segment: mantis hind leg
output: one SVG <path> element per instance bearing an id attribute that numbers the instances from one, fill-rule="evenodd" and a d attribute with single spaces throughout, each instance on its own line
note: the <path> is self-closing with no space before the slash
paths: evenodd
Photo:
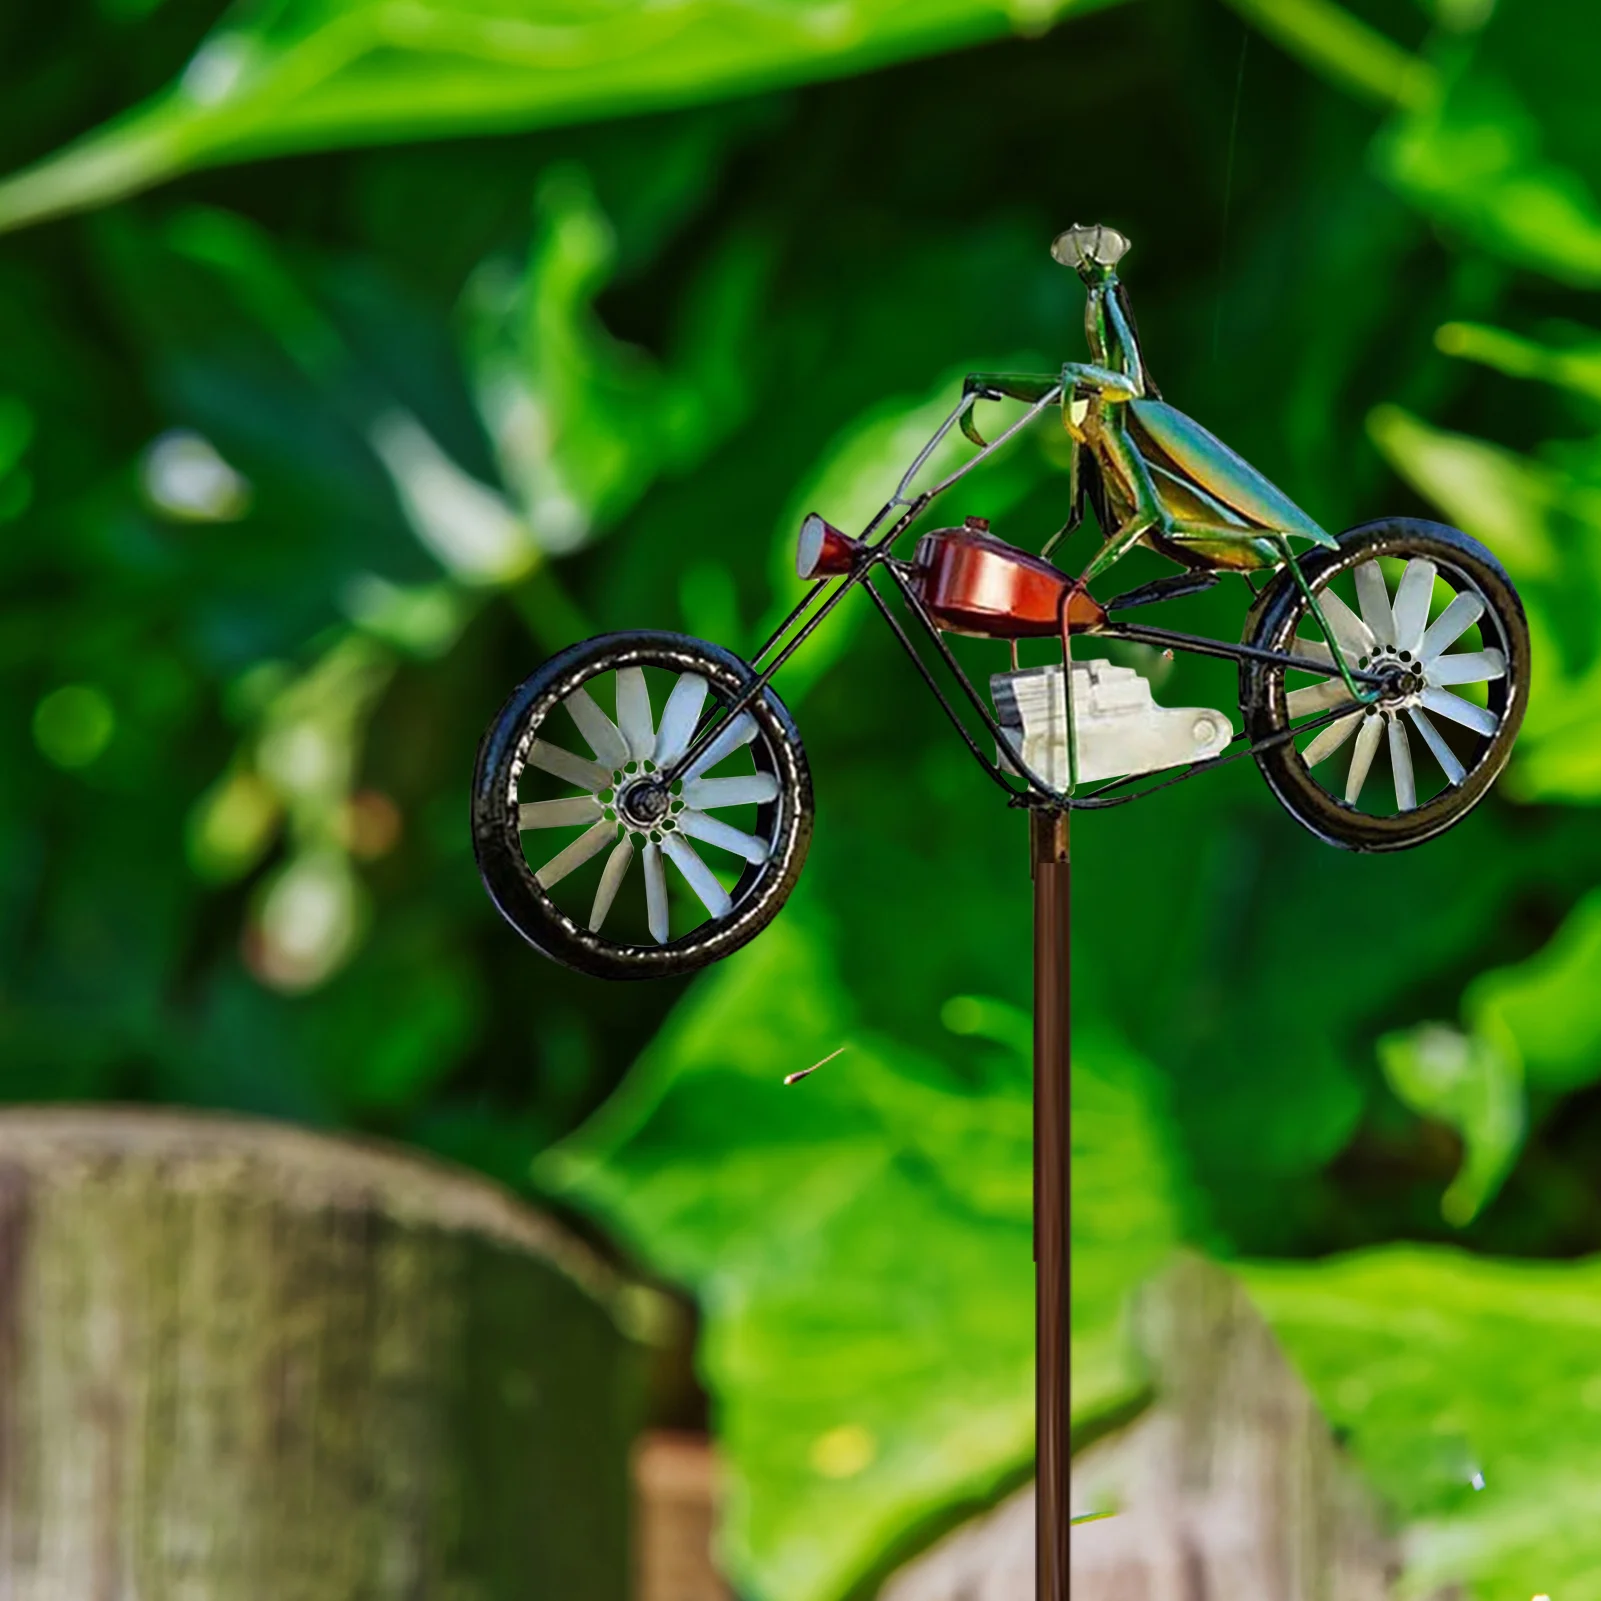
<path id="1" fill-rule="evenodd" d="M 1208 565 L 1239 571 L 1255 570 L 1277 566 L 1283 559 L 1283 553 L 1275 536 L 1260 529 L 1229 524 L 1170 519 L 1162 531 L 1165 538 L 1187 558 L 1200 558 Z"/>

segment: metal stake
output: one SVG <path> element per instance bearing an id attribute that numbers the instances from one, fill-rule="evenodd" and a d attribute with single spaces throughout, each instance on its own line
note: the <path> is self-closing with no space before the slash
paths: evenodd
<path id="1" fill-rule="evenodd" d="M 1070 1429 L 1069 1394 L 1069 1234 L 1068 1228 L 1070 1005 L 1069 959 L 1070 941 L 1069 817 L 1067 811 L 1035 809 L 1030 812 L 1034 899 L 1034 1250 L 1036 1266 L 1037 1410 L 1037 1601 L 1068 1601 Z"/>

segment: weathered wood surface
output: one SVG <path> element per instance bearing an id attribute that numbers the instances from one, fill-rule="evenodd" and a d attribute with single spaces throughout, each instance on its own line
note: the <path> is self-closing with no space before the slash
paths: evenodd
<path id="1" fill-rule="evenodd" d="M 1154 1403 L 1128 1426 L 1096 1442 L 1073 1460 L 1072 1493 L 1074 1511 L 1116 1509 L 1115 1516 L 1073 1529 L 1071 1591 L 1075 1601 L 1386 1601 L 1401 1573 L 1397 1546 L 1304 1387 L 1238 1283 L 1218 1267 L 1188 1257 L 1142 1298 L 1136 1328 L 1156 1383 Z M 881 1601 L 1034 1601 L 1034 1511 L 1032 1486 L 947 1538 L 897 1574 L 881 1593 Z"/>
<path id="2" fill-rule="evenodd" d="M 409 1156 L 258 1122 L 125 1111 L 42 1110 L 0 1115 L 0 1601 L 622 1601 L 627 1594 L 628 1446 L 634 1385 L 633 1355 L 614 1318 L 616 1287 L 587 1251 L 493 1185 Z"/>
<path id="3" fill-rule="evenodd" d="M 634 1480 L 636 1493 L 634 1601 L 732 1601 L 732 1593 L 716 1569 L 714 1558 L 715 1531 L 720 1495 L 720 1475 L 714 1449 L 705 1435 L 653 1430 L 639 1437 L 634 1451 Z"/>

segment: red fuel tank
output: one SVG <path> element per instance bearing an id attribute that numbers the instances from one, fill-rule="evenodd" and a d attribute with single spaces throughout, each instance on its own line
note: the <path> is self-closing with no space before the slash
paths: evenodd
<path id="1" fill-rule="evenodd" d="M 944 630 L 981 638 L 1010 639 L 1059 635 L 1063 598 L 1073 587 L 1073 581 L 1054 565 L 991 536 L 983 519 L 969 518 L 964 527 L 936 530 L 920 538 L 914 556 L 915 580 L 920 597 L 935 622 Z M 1104 610 L 1086 591 L 1073 591 L 1067 605 L 1070 632 L 1078 632 L 1095 627 L 1106 618 Z"/>

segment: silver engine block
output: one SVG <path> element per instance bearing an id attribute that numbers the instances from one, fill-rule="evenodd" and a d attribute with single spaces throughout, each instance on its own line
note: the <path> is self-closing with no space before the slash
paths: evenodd
<path id="1" fill-rule="evenodd" d="M 1155 703 L 1150 683 L 1137 671 L 1100 658 L 1072 664 L 1073 705 L 1077 752 L 1077 778 L 1081 782 L 1144 774 L 1220 755 L 1233 737 L 1233 725 L 1225 713 L 1209 708 L 1166 708 Z M 1054 788 L 1065 791 L 1070 782 L 1067 708 L 1061 664 L 992 675 L 991 690 L 998 721 L 1012 749 L 997 752 L 1003 767 L 1014 754 Z"/>

